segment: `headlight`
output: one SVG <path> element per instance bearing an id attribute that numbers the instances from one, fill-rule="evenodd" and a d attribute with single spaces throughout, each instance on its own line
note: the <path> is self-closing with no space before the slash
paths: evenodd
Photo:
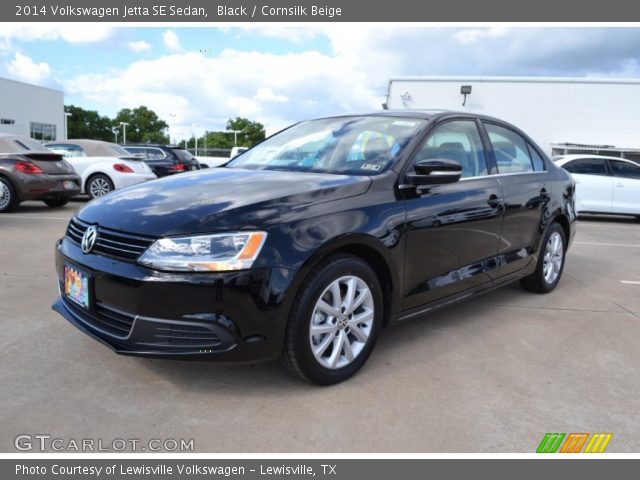
<path id="1" fill-rule="evenodd" d="M 161 270 L 174 271 L 229 271 L 247 269 L 251 267 L 262 249 L 267 236 L 266 232 L 256 231 L 258 232 L 241 232 L 185 237 L 162 238 L 153 243 L 137 261 L 141 264 Z"/>

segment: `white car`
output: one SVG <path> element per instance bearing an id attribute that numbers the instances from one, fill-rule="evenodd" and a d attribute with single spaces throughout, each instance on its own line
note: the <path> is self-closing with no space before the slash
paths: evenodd
<path id="1" fill-rule="evenodd" d="M 640 216 L 640 165 L 631 161 L 615 157 L 580 154 L 582 155 L 567 155 L 554 157 L 554 162 L 572 175 L 576 183 L 576 213 L 595 213 Z"/>
<path id="2" fill-rule="evenodd" d="M 63 155 L 82 179 L 81 192 L 89 195 L 92 199 L 106 194 L 111 191 L 158 178 L 142 159 L 131 154 L 119 145 L 103 141 L 91 140 L 68 140 L 47 143 L 46 147 L 56 153 Z"/>

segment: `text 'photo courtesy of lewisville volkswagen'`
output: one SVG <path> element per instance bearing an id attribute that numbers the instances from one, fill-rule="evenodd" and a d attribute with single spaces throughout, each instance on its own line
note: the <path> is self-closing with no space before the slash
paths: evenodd
<path id="1" fill-rule="evenodd" d="M 541 294 L 550 292 L 560 283 L 567 251 L 574 237 L 574 182 L 569 173 L 555 165 L 535 142 L 517 127 L 491 117 L 466 113 L 415 111 L 388 111 L 361 115 L 337 116 L 298 123 L 272 136 L 218 168 L 172 176 L 112 193 L 83 206 L 69 222 L 65 235 L 56 245 L 56 268 L 61 296 L 52 307 L 81 330 L 121 354 L 179 359 L 190 358 L 229 362 L 269 361 L 281 357 L 294 374 L 315 384 L 334 384 L 350 377 L 364 365 L 386 325 L 414 317 L 519 279 L 524 289 Z"/>

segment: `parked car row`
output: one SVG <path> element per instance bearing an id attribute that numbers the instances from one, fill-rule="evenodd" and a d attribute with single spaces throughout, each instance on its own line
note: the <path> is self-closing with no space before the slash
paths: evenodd
<path id="1" fill-rule="evenodd" d="M 158 145 L 128 145 L 124 147 L 110 142 L 83 139 L 49 142 L 44 145 L 28 137 L 0 133 L 0 213 L 13 210 L 24 200 L 43 200 L 48 206 L 57 207 L 65 205 L 71 197 L 84 193 L 92 199 L 106 195 L 112 191 L 165 176 L 204 168 L 189 151 L 181 147 Z"/>

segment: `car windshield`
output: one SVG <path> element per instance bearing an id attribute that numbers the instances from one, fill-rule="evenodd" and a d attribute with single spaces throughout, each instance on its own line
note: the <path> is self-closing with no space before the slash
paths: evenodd
<path id="1" fill-rule="evenodd" d="M 364 117 L 345 117 L 316 120 L 300 123 L 273 136 L 229 162 L 226 167 L 237 168 L 279 170 L 358 175 L 376 175 L 389 168 L 413 136 L 425 125 L 426 121 L 412 118 L 379 116 L 366 116 Z"/>

